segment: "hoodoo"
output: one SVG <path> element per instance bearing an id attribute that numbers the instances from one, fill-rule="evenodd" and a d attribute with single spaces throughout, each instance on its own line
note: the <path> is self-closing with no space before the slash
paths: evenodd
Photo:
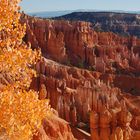
<path id="1" fill-rule="evenodd" d="M 82 129 L 90 134 L 91 139 L 103 140 L 114 139 L 121 140 L 129 139 L 132 140 L 138 140 L 140 135 L 140 130 L 138 127 L 140 114 L 139 103 L 140 98 L 138 97 L 139 93 L 139 72 L 140 68 L 139 63 L 139 57 L 140 39 L 131 36 L 125 37 L 109 32 L 97 32 L 92 28 L 90 23 L 77 21 L 48 20 L 30 17 L 25 15 L 21 18 L 27 25 L 26 35 L 24 40 L 31 43 L 32 48 L 40 48 L 42 52 L 43 56 L 41 61 L 37 63 L 36 68 L 39 74 L 38 78 L 33 81 L 32 87 L 38 91 L 40 91 L 39 96 L 41 98 L 46 98 L 50 99 L 50 103 L 53 108 L 58 111 L 59 116 L 64 119 L 76 128 Z"/>

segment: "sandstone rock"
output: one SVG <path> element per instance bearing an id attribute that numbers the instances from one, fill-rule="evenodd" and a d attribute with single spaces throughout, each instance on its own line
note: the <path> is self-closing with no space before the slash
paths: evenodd
<path id="1" fill-rule="evenodd" d="M 102 140 L 109 139 L 110 135 L 112 140 L 121 140 L 132 139 L 132 131 L 138 139 L 139 133 L 134 129 L 140 130 L 136 124 L 131 132 L 129 129 L 132 126 L 131 121 L 133 117 L 139 118 L 140 114 L 139 107 L 139 103 L 140 99 L 136 96 L 133 96 L 139 94 L 140 85 L 139 74 L 140 67 L 139 60 L 139 53 L 140 39 L 133 37 L 121 37 L 113 33 L 99 32 L 95 32 L 91 27 L 90 23 L 84 22 L 57 21 L 53 20 L 34 19 L 31 17 L 26 16 L 25 21 L 27 24 L 27 34 L 25 38 L 26 42 L 31 42 L 32 48 L 41 48 L 44 57 L 41 61 L 37 63 L 36 67 L 39 77 L 34 80 L 32 86 L 36 91 L 40 90 L 39 97 L 42 99 L 48 98 L 52 107 L 57 110 L 60 117 L 66 120 L 74 126 L 76 126 L 81 122 L 90 126 L 91 132 L 91 137 L 97 139 Z M 58 137 L 68 139 L 69 135 L 69 128 L 58 121 L 50 119 L 45 121 L 43 126 L 44 130 L 40 129 L 40 137 L 44 136 L 46 132 L 47 137 Z M 62 64 L 67 64 L 79 66 L 81 69 L 74 67 L 70 67 Z M 94 128 L 98 128 L 101 132 L 101 133 L 95 131 Z M 91 71 L 83 69 L 84 68 L 90 69 Z M 138 123 L 139 125 L 139 119 L 137 119 Z M 55 62 L 49 59 L 57 61 Z M 132 93 L 133 95 L 127 94 Z"/>
<path id="2" fill-rule="evenodd" d="M 27 24 L 27 33 L 25 39 L 26 42 L 31 42 L 32 48 L 41 48 L 42 52 L 45 57 L 50 58 L 57 61 L 61 63 L 69 64 L 73 64 L 80 67 L 90 67 L 97 71 L 104 73 L 113 73 L 117 74 L 119 73 L 128 74 L 132 73 L 135 75 L 139 75 L 140 66 L 139 59 L 139 53 L 140 39 L 133 37 L 122 37 L 110 32 L 96 32 L 91 28 L 91 24 L 87 22 L 74 22 L 54 20 L 46 20 L 33 18 L 28 16 L 24 16 L 21 20 Z"/>
<path id="3" fill-rule="evenodd" d="M 91 110 L 90 117 L 90 128 L 92 129 L 96 129 L 100 127 L 98 126 L 99 124 L 99 116 L 96 112 L 92 111 Z"/>
<path id="4" fill-rule="evenodd" d="M 40 88 L 39 97 L 40 100 L 46 99 L 47 95 L 47 92 L 46 87 L 43 83 Z"/>
<path id="5" fill-rule="evenodd" d="M 52 140 L 56 139 L 65 140 L 75 140 L 74 136 L 73 136 L 70 128 L 68 124 L 63 120 L 59 118 L 55 115 L 51 116 L 51 117 L 44 120 L 43 123 L 42 127 L 39 130 L 38 135 L 33 137 L 33 140 Z"/>

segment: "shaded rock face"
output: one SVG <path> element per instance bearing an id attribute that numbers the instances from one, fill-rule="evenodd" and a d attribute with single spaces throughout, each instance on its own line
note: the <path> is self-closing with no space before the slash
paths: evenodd
<path id="1" fill-rule="evenodd" d="M 86 69 L 97 71 L 105 74 L 103 78 L 107 79 L 112 79 L 112 84 L 120 88 L 126 92 L 130 92 L 136 95 L 139 95 L 139 81 L 140 79 L 136 76 L 140 76 L 140 61 L 139 63 L 140 55 L 139 57 L 140 50 L 140 40 L 135 37 L 122 37 L 112 33 L 106 32 L 96 32 L 91 28 L 90 23 L 82 22 L 57 21 L 51 20 L 46 20 L 29 17 L 25 16 L 24 18 L 27 24 L 27 33 L 25 37 L 25 42 L 30 42 L 33 48 L 41 48 L 42 52 L 45 57 L 62 63 L 68 65 L 75 65 L 81 68 L 88 68 Z M 133 81 L 130 86 L 129 81 Z M 109 76 L 108 74 L 114 74 Z"/>
<path id="2" fill-rule="evenodd" d="M 140 113 L 139 104 L 140 100 L 139 96 L 133 96 L 135 95 L 139 95 L 140 86 L 139 85 L 139 72 L 140 68 L 139 59 L 139 52 L 140 40 L 135 37 L 121 37 L 113 33 L 107 32 L 97 33 L 91 28 L 91 24 L 86 22 L 79 22 L 59 21 L 38 19 L 25 16 L 24 20 L 27 24 L 27 33 L 24 40 L 31 43 L 32 48 L 41 48 L 43 55 L 41 61 L 36 64 L 36 69 L 39 75 L 37 78 L 33 79 L 32 88 L 39 92 L 39 99 L 43 99 L 47 98 L 50 99 L 50 103 L 53 108 L 58 111 L 59 116 L 67 121 L 74 127 L 78 127 L 91 133 L 91 139 L 100 140 L 128 140 L 126 139 L 135 140 L 139 140 L 140 134 L 140 130 L 139 126 L 140 122 Z M 46 126 L 47 123 L 44 122 L 43 129 L 39 130 L 46 136 L 46 134 L 53 136 L 51 131 L 46 131 L 46 127 L 54 132 L 57 130 L 49 127 L 51 126 Z M 66 127 L 66 138 L 71 134 L 71 140 L 73 137 L 68 127 Z M 63 122 L 58 129 L 58 133 L 53 133 L 55 138 L 57 137 Z M 66 65 L 76 65 L 82 68 L 70 67 Z M 48 125 L 54 126 L 48 119 Z M 60 136 L 64 136 L 64 128 Z"/>
<path id="3" fill-rule="evenodd" d="M 49 117 L 51 118 L 46 118 L 43 122 L 43 123 L 42 127 L 38 130 L 38 134 L 34 136 L 33 135 L 33 140 L 52 140 L 56 139 L 65 140 L 76 140 L 72 134 L 71 130 L 67 122 L 66 122 L 58 117 L 59 116 L 54 115 L 52 116 Z"/>
<path id="4" fill-rule="evenodd" d="M 74 65 L 83 68 L 87 68 L 91 70 L 95 70 L 103 73 L 118 74 L 128 75 L 132 74 L 136 76 L 140 75 L 139 70 L 140 72 L 140 61 L 139 63 L 140 55 L 140 40 L 136 37 L 122 37 L 110 32 L 96 32 L 91 28 L 91 24 L 86 22 L 81 22 L 59 21 L 38 19 L 26 16 L 24 18 L 27 25 L 27 33 L 25 37 L 25 41 L 31 43 L 32 48 L 41 48 L 43 55 L 47 58 L 49 58 L 64 64 L 70 65 Z"/>
<path id="5" fill-rule="evenodd" d="M 128 35 L 140 37 L 140 15 L 138 14 L 121 13 L 113 12 L 75 12 L 70 14 L 69 14 L 59 17 L 54 18 L 57 19 L 66 20 L 79 21 L 85 21 L 90 22 L 92 23 L 92 27 L 97 31 L 101 31 L 112 32 L 117 33 L 121 35 L 130 36 Z"/>
<path id="6" fill-rule="evenodd" d="M 115 140 L 116 136 L 118 140 L 121 138 L 123 140 L 128 139 L 133 140 L 138 140 L 140 135 L 140 129 L 138 125 L 140 122 L 140 113 L 139 106 L 140 98 L 136 96 L 131 95 L 127 93 L 123 93 L 119 88 L 114 87 L 109 84 L 105 84 L 106 80 L 105 77 L 103 80 L 104 74 L 99 73 L 72 67 L 65 66 L 48 59 L 43 58 L 41 62 L 37 63 L 36 68 L 40 76 L 32 83 L 32 87 L 36 86 L 39 93 L 39 97 L 46 98 L 50 99 L 50 103 L 52 107 L 58 111 L 59 116 L 69 122 L 73 127 L 78 127 L 91 133 L 91 139 L 102 140 L 109 140 L 107 139 Z"/>

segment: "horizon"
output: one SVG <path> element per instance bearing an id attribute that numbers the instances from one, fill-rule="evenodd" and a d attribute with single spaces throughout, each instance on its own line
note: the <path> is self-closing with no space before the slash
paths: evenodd
<path id="1" fill-rule="evenodd" d="M 28 14 L 38 13 L 51 12 L 66 12 L 64 11 L 69 12 L 110 12 L 123 13 L 123 12 L 126 13 L 132 13 L 133 15 L 133 11 L 135 13 L 136 12 L 140 12 L 140 10 L 135 11 L 131 10 L 132 11 L 122 10 L 114 10 L 116 9 L 112 10 L 107 10 L 101 9 L 103 10 L 97 9 L 70 9 L 72 10 L 68 9 L 69 10 L 65 9 L 67 10 L 59 10 L 49 11 L 45 10 L 47 11 L 43 11 L 29 12 L 25 12 Z"/>
<path id="2" fill-rule="evenodd" d="M 119 0 L 118 0 L 116 4 L 113 0 L 107 0 L 109 1 L 104 0 L 100 1 L 96 0 L 86 0 L 86 2 L 82 0 L 73 0 L 69 1 L 61 0 L 58 1 L 54 0 L 42 0 L 42 2 L 39 1 L 41 0 L 32 0 L 26 1 L 28 0 L 23 0 L 20 5 L 21 5 L 23 11 L 26 13 L 44 12 L 61 11 L 80 10 L 78 9 L 89 10 L 106 11 L 129 11 L 133 12 L 140 11 L 140 6 L 139 8 L 140 2 L 139 0 L 127 0 L 127 5 L 125 1 Z"/>

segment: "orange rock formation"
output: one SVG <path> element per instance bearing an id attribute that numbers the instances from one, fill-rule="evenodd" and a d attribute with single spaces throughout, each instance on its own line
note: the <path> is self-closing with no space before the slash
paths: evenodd
<path id="1" fill-rule="evenodd" d="M 91 134 L 91 139 L 100 140 L 139 140 L 140 136 L 140 114 L 139 103 L 140 99 L 139 97 L 140 83 L 139 72 L 140 68 L 139 57 L 140 40 L 135 37 L 121 37 L 112 33 L 96 32 L 90 27 L 90 23 L 84 22 L 57 21 L 40 19 L 24 16 L 24 20 L 27 24 L 27 33 L 24 39 L 26 42 L 30 42 L 33 48 L 41 48 L 43 55 L 42 60 L 36 64 L 36 69 L 40 75 L 37 78 L 33 80 L 31 87 L 40 92 L 39 93 L 39 98 L 42 99 L 46 98 L 50 99 L 50 103 L 53 108 L 58 111 L 59 116 L 69 122 L 72 126 L 81 128 L 81 129 L 85 130 Z M 62 131 L 62 135 L 66 128 L 67 135 L 69 133 L 69 128 L 65 127 Z M 45 124 L 44 130 L 40 130 L 42 133 L 47 132 Z M 81 68 L 70 67 L 74 65 Z M 65 64 L 69 65 L 71 66 L 66 66 Z M 65 136 L 69 138 L 69 135 Z M 57 129 L 53 130 L 53 132 Z M 57 136 L 56 132 L 55 136 Z"/>

